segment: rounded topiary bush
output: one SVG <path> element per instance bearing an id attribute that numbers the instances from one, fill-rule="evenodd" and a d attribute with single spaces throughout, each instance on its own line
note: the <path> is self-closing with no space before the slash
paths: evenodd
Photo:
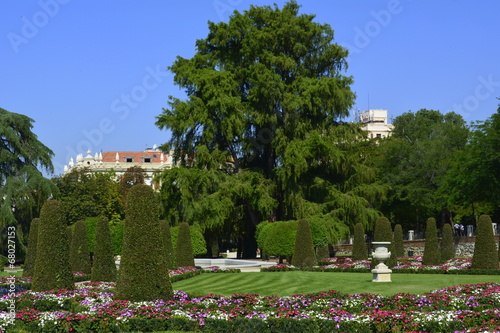
<path id="1" fill-rule="evenodd" d="M 438 231 L 436 226 L 436 222 L 434 218 L 428 218 L 426 225 L 426 235 L 424 251 L 422 262 L 423 265 L 435 265 L 440 263 L 441 261 L 439 248 L 438 235 Z"/>
<path id="2" fill-rule="evenodd" d="M 493 231 L 491 219 L 488 215 L 481 215 L 477 222 L 477 232 L 474 251 L 471 268 L 474 269 L 498 269 L 499 262 L 496 245 L 495 237 Z"/>
<path id="3" fill-rule="evenodd" d="M 357 223 L 354 227 L 354 237 L 353 242 L 352 259 L 355 260 L 367 260 L 368 258 L 368 253 L 365 238 L 364 228 L 362 223 Z"/>
<path id="4" fill-rule="evenodd" d="M 115 300 L 146 301 L 158 299 L 170 300 L 174 297 L 166 265 L 165 255 L 163 251 L 163 240 L 159 218 L 159 203 L 151 186 L 140 184 L 134 186 L 129 190 L 126 201 L 126 217 L 124 229 L 123 244 L 120 267 L 116 285 Z"/>
<path id="5" fill-rule="evenodd" d="M 86 226 L 84 221 L 79 221 L 75 223 L 70 249 L 70 261 L 71 267 L 73 272 L 82 272 L 86 274 L 91 274 L 90 257 L 88 246 L 87 233 Z"/>
<path id="6" fill-rule="evenodd" d="M 292 256 L 295 246 L 295 241 L 297 229 L 297 221 L 291 221 L 289 222 L 274 222 L 270 224 L 271 226 L 269 232 L 266 237 L 264 243 L 264 251 L 266 255 L 273 256 Z"/>
<path id="7" fill-rule="evenodd" d="M 314 249 L 312 234 L 310 226 L 308 220 L 302 219 L 298 221 L 297 230 L 295 241 L 295 245 L 293 254 L 292 259 L 292 265 L 298 267 L 312 267 L 317 265 L 317 261 Z"/>
<path id="8" fill-rule="evenodd" d="M 390 221 L 384 217 L 379 217 L 375 224 L 374 233 L 374 237 L 373 242 L 391 242 L 388 248 L 391 253 L 391 257 L 387 260 L 384 263 L 390 268 L 394 267 L 397 263 L 396 253 L 392 230 Z M 371 265 L 373 269 L 379 263 L 377 259 L 372 259 L 372 263 Z"/>
<path id="9" fill-rule="evenodd" d="M 179 226 L 179 230 L 178 237 L 176 244 L 176 265 L 179 267 L 194 266 L 194 258 L 189 224 L 185 222 L 181 222 Z"/>
<path id="10" fill-rule="evenodd" d="M 394 240 L 396 255 L 396 257 L 404 257 L 405 255 L 404 245 L 403 238 L 403 232 L 402 227 L 400 224 L 396 224 L 394 228 Z"/>
<path id="11" fill-rule="evenodd" d="M 36 218 L 31 221 L 30 227 L 27 252 L 23 272 L 23 276 L 28 277 L 33 276 L 35 263 L 36 259 L 36 253 L 38 234 L 38 230 L 39 218 Z"/>
<path id="12" fill-rule="evenodd" d="M 69 260 L 69 246 L 67 236 L 67 225 L 62 207 L 58 201 L 51 200 L 44 203 L 40 213 L 40 220 L 38 226 L 38 234 L 36 256 L 35 267 L 32 279 L 32 291 L 46 291 L 54 289 L 66 289 L 70 290 L 74 289 L 74 283 Z"/>
<path id="13" fill-rule="evenodd" d="M 451 225 L 447 223 L 443 225 L 442 238 L 441 259 L 441 261 L 446 261 L 451 259 L 455 257 L 455 248 L 453 236 L 453 230 Z"/>
<path id="14" fill-rule="evenodd" d="M 117 271 L 113 253 L 112 241 L 108 221 L 106 217 L 100 217 L 97 223 L 96 227 L 94 245 L 94 253 L 91 277 L 91 281 L 111 282 L 116 281 Z"/>

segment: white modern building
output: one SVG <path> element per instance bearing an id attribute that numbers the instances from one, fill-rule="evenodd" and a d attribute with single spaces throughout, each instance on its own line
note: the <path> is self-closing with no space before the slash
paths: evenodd
<path id="1" fill-rule="evenodd" d="M 360 113 L 357 116 L 357 121 L 363 125 L 362 129 L 368 132 L 368 138 L 384 138 L 390 136 L 394 126 L 388 123 L 388 111 L 381 109 L 371 109 Z"/>

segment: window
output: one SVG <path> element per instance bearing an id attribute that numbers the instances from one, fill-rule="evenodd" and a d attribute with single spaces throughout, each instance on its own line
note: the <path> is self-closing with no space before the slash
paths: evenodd
<path id="1" fill-rule="evenodd" d="M 144 157 L 143 160 L 144 163 L 151 163 L 151 158 L 149 157 Z"/>
<path id="2" fill-rule="evenodd" d="M 130 163 L 134 162 L 133 157 L 124 157 L 124 161 L 128 163 Z"/>

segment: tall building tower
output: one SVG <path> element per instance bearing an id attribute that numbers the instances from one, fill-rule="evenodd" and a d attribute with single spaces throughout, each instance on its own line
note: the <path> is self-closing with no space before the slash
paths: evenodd
<path id="1" fill-rule="evenodd" d="M 388 123 L 388 111 L 380 109 L 371 109 L 363 112 L 359 113 L 357 121 L 363 125 L 362 129 L 368 132 L 368 138 L 384 138 L 390 136 L 391 132 L 394 127 L 393 125 Z"/>

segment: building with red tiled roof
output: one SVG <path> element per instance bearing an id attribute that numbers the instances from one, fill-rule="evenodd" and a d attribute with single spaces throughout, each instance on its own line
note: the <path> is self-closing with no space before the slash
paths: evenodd
<path id="1" fill-rule="evenodd" d="M 80 153 L 76 158 L 76 162 L 72 157 L 68 165 L 64 167 L 64 172 L 67 173 L 77 168 L 87 168 L 91 172 L 103 172 L 114 171 L 119 179 L 130 167 L 138 166 L 145 170 L 146 175 L 145 180 L 146 184 L 151 185 L 154 174 L 166 169 L 171 169 L 173 165 L 172 158 L 172 153 L 167 154 L 155 149 L 147 149 L 142 152 L 118 151 L 113 151 L 98 153 L 92 156 L 90 149 L 85 157 Z"/>

